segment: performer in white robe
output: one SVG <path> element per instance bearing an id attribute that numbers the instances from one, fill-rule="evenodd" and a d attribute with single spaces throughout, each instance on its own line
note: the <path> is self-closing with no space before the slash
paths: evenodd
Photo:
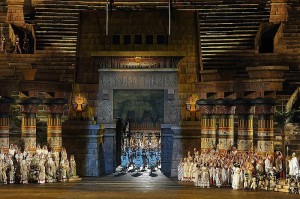
<path id="1" fill-rule="evenodd" d="M 264 164 L 265 162 L 265 172 L 268 173 L 271 171 L 272 167 L 270 159 L 270 156 L 266 156 L 268 157 L 266 158 Z"/>
<path id="2" fill-rule="evenodd" d="M 186 158 L 184 158 L 183 167 L 183 181 L 187 181 L 188 179 L 188 165 L 189 167 L 188 159 Z"/>
<path id="3" fill-rule="evenodd" d="M 183 166 L 184 162 L 183 162 L 181 157 L 179 164 L 178 165 L 178 179 L 179 181 L 183 181 Z"/>
<path id="4" fill-rule="evenodd" d="M 216 185 L 219 189 L 220 188 L 222 183 L 221 184 L 222 180 L 221 169 L 218 165 L 215 170 L 215 179 Z"/>
<path id="5" fill-rule="evenodd" d="M 299 175 L 299 163 L 298 158 L 297 158 L 295 153 L 292 154 L 292 158 L 293 159 L 289 160 L 289 174 L 293 176 L 294 175 Z"/>
<path id="6" fill-rule="evenodd" d="M 239 167 L 235 167 L 234 170 L 234 172 L 232 184 L 232 188 L 235 190 L 241 189 L 242 188 L 241 185 L 241 178 L 240 180 L 241 174 L 240 175 L 241 171 Z"/>
<path id="7" fill-rule="evenodd" d="M 198 181 L 198 178 L 197 180 L 198 176 L 198 169 L 197 165 L 198 165 L 196 161 L 196 160 L 195 158 L 191 168 L 191 172 L 192 176 L 191 179 L 194 183 Z"/>
<path id="8" fill-rule="evenodd" d="M 200 187 L 206 188 L 204 187 L 210 188 L 210 176 L 208 168 L 207 169 L 208 163 L 206 166 L 206 164 L 202 167 L 201 178 L 200 183 Z"/>

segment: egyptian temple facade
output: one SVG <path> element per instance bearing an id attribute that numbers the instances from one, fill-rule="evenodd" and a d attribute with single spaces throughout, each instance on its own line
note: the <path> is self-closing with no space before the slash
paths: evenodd
<path id="1" fill-rule="evenodd" d="M 234 145 L 238 151 L 255 151 L 260 154 L 273 153 L 284 148 L 282 144 L 282 133 L 276 126 L 274 115 L 277 111 L 299 110 L 300 66 L 300 3 L 296 0 L 193 0 L 189 1 L 145 0 L 117 0 L 113 1 L 99 0 L 1 0 L 0 14 L 1 36 L 0 73 L 0 141 L 3 148 L 7 149 L 10 143 L 18 144 L 21 140 L 30 150 L 34 150 L 36 146 L 47 142 L 57 151 L 64 147 L 78 160 L 78 171 L 80 176 L 96 176 L 114 172 L 120 155 L 122 129 L 129 123 L 131 132 L 156 133 L 160 140 L 162 156 L 162 172 L 170 176 L 176 176 L 178 162 L 187 152 L 197 148 L 203 151 L 211 149 L 227 150 Z M 73 96 L 84 97 L 80 103 L 80 117 L 70 118 L 70 111 L 77 103 Z M 286 141 L 292 151 L 300 152 L 300 138 L 297 134 L 293 139 Z M 295 125 L 294 132 L 298 132 L 299 114 L 295 113 L 293 121 Z M 90 108 L 86 116 L 83 110 L 88 104 Z"/>

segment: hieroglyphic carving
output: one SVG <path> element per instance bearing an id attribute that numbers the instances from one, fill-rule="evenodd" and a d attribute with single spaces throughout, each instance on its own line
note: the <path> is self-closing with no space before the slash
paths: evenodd
<path id="1" fill-rule="evenodd" d="M 99 109 L 100 109 L 98 113 L 99 113 L 99 116 L 100 122 L 105 123 L 111 123 L 113 120 L 113 112 L 112 103 L 108 100 L 102 100 L 101 102 L 100 100 Z"/>
<path id="2" fill-rule="evenodd" d="M 215 147 L 216 145 L 216 138 L 201 138 L 201 150 L 204 149 L 210 149 Z"/>
<path id="3" fill-rule="evenodd" d="M 178 105 L 174 103 L 176 102 L 173 100 L 168 100 L 166 103 L 165 111 L 164 122 L 170 124 L 175 124 L 179 122 L 178 109 Z"/>
<path id="4" fill-rule="evenodd" d="M 8 149 L 9 147 L 9 138 L 8 137 L 6 138 L 0 138 L 0 148 L 4 148 Z"/>
<path id="5" fill-rule="evenodd" d="M 99 69 L 100 68 L 105 68 L 126 69 L 130 69 L 157 68 L 177 68 L 178 63 L 181 59 L 181 57 L 173 57 L 175 58 L 167 57 L 142 57 L 137 56 L 133 57 L 97 57 L 96 59 L 96 63 Z"/>
<path id="6" fill-rule="evenodd" d="M 245 139 L 239 139 L 237 142 L 238 151 L 248 151 L 248 150 L 252 151 L 253 149 L 253 140 Z"/>
<path id="7" fill-rule="evenodd" d="M 163 88 L 176 87 L 177 85 L 177 80 L 176 73 L 166 73 L 160 72 L 142 73 L 141 72 L 129 73 L 125 72 L 119 73 L 108 72 L 104 74 L 100 73 L 100 87 L 105 88 L 134 88 L 132 89 L 139 88 Z"/>
<path id="8" fill-rule="evenodd" d="M 261 152 L 266 153 L 264 152 L 272 153 L 274 150 L 274 142 L 272 141 L 258 141 L 258 152 Z"/>
<path id="9" fill-rule="evenodd" d="M 107 89 L 107 90 L 120 89 L 164 89 L 173 88 L 177 89 L 177 76 L 176 72 L 149 72 L 123 72 L 100 72 L 100 90 Z M 165 123 L 178 123 L 179 119 L 178 112 L 179 112 L 178 103 L 178 99 L 176 100 L 172 99 L 165 102 Z M 113 113 L 112 100 L 106 100 L 100 99 L 99 106 L 99 116 L 100 122 L 109 123 L 113 121 Z"/>
<path id="10" fill-rule="evenodd" d="M 234 143 L 234 139 L 232 138 L 219 138 L 218 149 L 225 150 L 231 149 L 230 148 L 233 144 Z"/>

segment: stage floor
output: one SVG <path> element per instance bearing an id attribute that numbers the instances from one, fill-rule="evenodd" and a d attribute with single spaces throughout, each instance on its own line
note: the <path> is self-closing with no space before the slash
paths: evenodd
<path id="1" fill-rule="evenodd" d="M 205 199 L 256 199 L 260 198 L 269 199 L 279 199 L 300 198 L 300 195 L 296 195 L 274 192 L 260 191 L 250 192 L 239 190 L 233 190 L 229 188 L 214 188 L 206 189 L 194 187 L 191 183 L 179 182 L 176 179 L 168 178 L 158 171 L 150 177 L 148 172 L 141 173 L 141 175 L 134 175 L 131 173 L 120 175 L 111 174 L 100 178 L 84 178 L 80 181 L 78 181 L 63 183 L 31 184 L 25 185 L 16 184 L 12 185 L 0 185 L 0 193 L 1 199 L 6 198 L 12 199 L 16 198 L 20 199 L 35 198 L 45 199 L 52 198 L 78 198 L 82 199 L 87 198 L 128 198 L 133 199 L 137 198 L 150 199 L 155 198 L 159 199 L 166 198 L 175 199 L 179 198 L 186 199 L 198 198 Z"/>

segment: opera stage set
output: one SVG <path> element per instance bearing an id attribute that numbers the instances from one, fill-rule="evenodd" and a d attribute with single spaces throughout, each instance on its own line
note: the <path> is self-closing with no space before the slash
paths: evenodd
<path id="1" fill-rule="evenodd" d="M 299 160 L 300 150 L 299 104 L 300 79 L 300 3 L 296 0 L 194 0 L 188 1 L 158 0 L 154 1 L 92 0 L 83 1 L 77 0 L 2 0 L 0 12 L 1 37 L 0 62 L 0 146 L 4 153 L 10 153 L 10 145 L 18 145 L 20 149 L 35 153 L 37 146 L 45 146 L 60 154 L 65 148 L 69 156 L 74 155 L 78 175 L 82 177 L 64 188 L 68 192 L 73 186 L 74 192 L 80 192 L 82 184 L 92 196 L 99 190 L 89 189 L 90 184 L 107 185 L 108 197 L 116 197 L 113 183 L 129 186 L 120 192 L 129 196 L 143 189 L 134 189 L 140 181 L 144 184 L 148 194 L 154 191 L 163 192 L 170 185 L 174 191 L 183 197 L 191 198 L 204 194 L 214 198 L 223 192 L 213 193 L 209 191 L 191 189 L 191 182 L 178 182 L 181 162 L 192 153 L 193 158 L 197 158 L 196 152 L 202 154 L 232 154 L 243 157 L 247 154 L 274 160 L 273 167 L 279 151 L 282 156 L 281 180 L 285 180 L 290 171 L 288 163 L 294 152 Z M 123 153 L 129 153 L 140 151 L 143 155 L 142 162 L 150 162 L 150 153 L 155 153 L 159 166 L 156 177 L 150 176 L 132 176 L 127 173 L 113 178 L 123 160 Z M 61 184 L 46 185 L 41 192 L 47 198 L 52 198 L 46 191 Z M 285 192 L 291 187 L 281 183 L 275 190 Z M 231 190 L 224 189 L 227 198 L 239 197 Z M 292 197 L 291 194 L 276 193 L 272 198 Z M 26 188 L 16 187 L 18 191 L 26 193 Z M 134 154 L 128 161 L 138 161 Z M 254 192 L 255 197 L 267 193 Z M 60 197 L 54 191 L 52 197 Z M 172 192 L 166 198 L 175 197 Z M 28 189 L 34 190 L 37 184 Z M 246 192 L 241 194 L 248 197 Z"/>

